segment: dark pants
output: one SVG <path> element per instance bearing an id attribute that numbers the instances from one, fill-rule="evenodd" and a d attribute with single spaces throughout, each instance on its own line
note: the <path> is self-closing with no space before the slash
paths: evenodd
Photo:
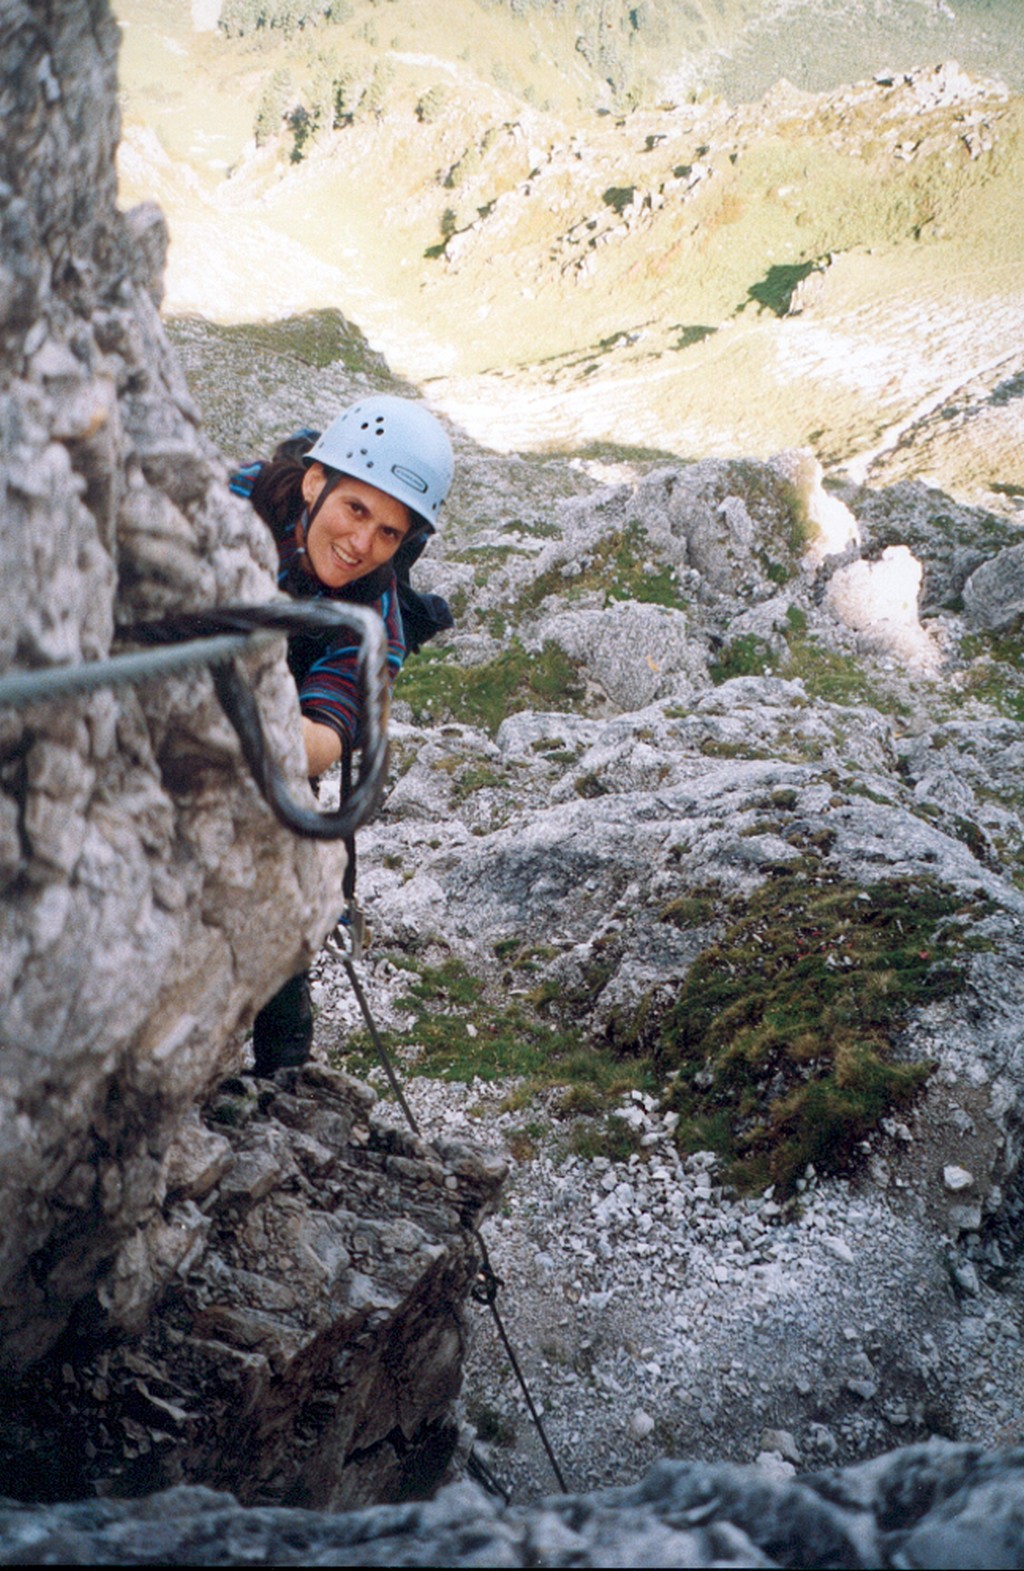
<path id="1" fill-rule="evenodd" d="M 313 1014 L 308 970 L 290 978 L 256 1015 L 253 1027 L 253 1045 L 255 1057 L 255 1073 L 259 1076 L 270 1076 L 279 1068 L 297 1066 L 306 1062 L 310 1054 L 313 1036 Z"/>

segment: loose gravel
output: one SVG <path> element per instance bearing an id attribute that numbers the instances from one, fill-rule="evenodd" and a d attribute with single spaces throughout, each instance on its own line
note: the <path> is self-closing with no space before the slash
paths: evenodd
<path id="1" fill-rule="evenodd" d="M 502 1282 L 498 1307 L 570 1491 L 634 1482 L 659 1455 L 757 1463 L 777 1475 L 864 1458 L 933 1434 L 1004 1446 L 1022 1439 L 1022 1371 L 1018 1273 L 998 1240 L 975 1233 L 942 1242 L 929 1222 L 930 1186 L 927 1126 L 891 1123 L 869 1168 L 857 1182 L 806 1177 L 796 1205 L 782 1208 L 770 1192 L 742 1199 L 723 1189 L 710 1151 L 681 1158 L 672 1140 L 673 1118 L 649 1095 L 633 1092 L 618 1114 L 636 1129 L 642 1148 L 623 1163 L 566 1154 L 566 1132 L 543 1097 L 514 1112 L 502 1110 L 513 1084 L 477 1080 L 468 1085 L 424 1078 L 398 1064 L 408 1101 L 426 1137 L 465 1137 L 505 1152 L 511 1170 L 501 1209 L 483 1225 L 492 1263 Z M 486 1306 L 471 1322 L 463 1396 L 475 1452 L 514 1500 L 525 1501 L 555 1492 L 558 1486 Z M 315 969 L 320 1054 L 358 1029 L 362 1021 L 340 965 L 323 957 Z M 393 1002 L 405 980 L 372 949 L 362 968 L 372 1007 L 381 1027 L 404 1023 Z M 373 1070 L 383 1120 L 401 1119 L 380 1072 Z M 535 1147 L 527 1156 L 519 1143 L 527 1121 Z"/>

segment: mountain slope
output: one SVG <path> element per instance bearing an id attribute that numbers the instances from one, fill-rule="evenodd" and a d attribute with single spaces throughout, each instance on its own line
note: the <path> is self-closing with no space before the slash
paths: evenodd
<path id="1" fill-rule="evenodd" d="M 482 75 L 478 62 L 512 20 L 495 8 L 462 54 L 435 54 L 447 44 L 425 31 L 431 49 L 378 48 L 349 85 L 351 113 L 300 138 L 293 118 L 256 144 L 235 139 L 229 176 L 215 177 L 204 144 L 187 156 L 162 148 L 157 132 L 129 120 L 120 166 L 124 196 L 156 195 L 170 215 L 172 240 L 166 309 L 242 322 L 333 306 L 359 322 L 399 374 L 429 387 L 433 398 L 478 438 L 508 450 L 609 444 L 699 456 L 810 446 L 826 464 L 884 480 L 924 475 L 965 498 L 1011 509 L 1024 487 L 1018 393 L 1024 320 L 1024 107 L 1021 100 L 948 64 L 810 96 L 782 83 L 757 104 L 678 103 L 621 114 L 527 103 L 512 76 Z M 252 99 L 286 44 L 207 39 L 212 60 L 238 65 L 236 105 Z M 388 77 L 377 108 L 363 110 L 378 70 Z M 307 72 L 316 68 L 319 33 L 302 43 Z M 554 25 L 533 10 L 516 25 Z"/>

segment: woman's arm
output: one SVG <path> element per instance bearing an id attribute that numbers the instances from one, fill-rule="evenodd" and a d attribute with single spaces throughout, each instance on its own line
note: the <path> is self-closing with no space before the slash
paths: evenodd
<path id="1" fill-rule="evenodd" d="M 311 778 L 318 777 L 341 759 L 342 748 L 341 737 L 332 727 L 317 722 L 303 715 L 301 719 L 303 737 L 306 748 L 308 773 Z"/>
<path id="2" fill-rule="evenodd" d="M 299 684 L 303 731 L 311 778 L 340 760 L 344 740 L 352 752 L 361 745 L 362 701 L 358 677 L 358 644 L 333 649 L 313 663 Z M 397 594 L 393 584 L 376 607 L 384 620 L 388 641 L 387 670 L 389 685 L 393 683 L 404 657 L 405 645 Z"/>

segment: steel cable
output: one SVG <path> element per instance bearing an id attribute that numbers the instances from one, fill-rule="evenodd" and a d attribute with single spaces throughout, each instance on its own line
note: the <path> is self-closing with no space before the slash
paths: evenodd
<path id="1" fill-rule="evenodd" d="M 0 707 L 24 708 L 36 703 L 69 699 L 105 687 L 134 684 L 195 667 L 209 666 L 218 700 L 234 730 L 255 783 L 281 824 L 300 837 L 330 840 L 348 839 L 377 812 L 383 792 L 387 763 L 387 721 L 389 702 L 386 637 L 381 617 L 367 608 L 345 602 L 319 600 L 307 603 L 284 600 L 254 606 L 238 605 L 180 613 L 117 630 L 119 638 L 160 647 L 113 655 L 101 660 L 13 673 L 0 677 Z M 265 646 L 275 637 L 299 632 L 355 634 L 362 728 L 360 767 L 353 787 L 337 810 L 319 812 L 291 796 L 281 767 L 269 751 L 254 694 L 235 664 L 236 656 Z"/>
<path id="2" fill-rule="evenodd" d="M 119 636 L 158 647 L 71 665 L 0 675 L 0 707 L 18 708 L 75 697 L 104 688 L 138 683 L 197 667 L 210 666 L 216 695 L 238 738 L 253 779 L 278 819 L 294 833 L 307 838 L 346 839 L 373 816 L 382 797 L 387 761 L 388 687 L 384 627 L 379 617 L 361 606 L 321 601 L 307 604 L 283 601 L 256 606 L 239 605 L 177 614 L 119 630 Z M 357 673 L 362 701 L 363 732 L 361 766 L 354 786 L 336 811 L 320 812 L 307 808 L 290 795 L 280 766 L 269 752 L 255 696 L 235 665 L 236 657 L 265 647 L 277 636 L 298 631 L 337 631 L 345 627 L 358 635 Z M 483 1262 L 471 1297 L 488 1306 L 561 1490 L 568 1490 L 495 1303 L 501 1279 L 494 1273 L 482 1235 L 472 1228 Z M 414 1134 L 421 1132 L 406 1100 L 349 957 L 339 949 L 342 961 L 393 1091 Z M 478 1474 L 493 1487 L 493 1476 L 472 1453 Z"/>
<path id="3" fill-rule="evenodd" d="M 476 1282 L 469 1292 L 473 1300 L 490 1308 L 498 1333 L 559 1486 L 563 1493 L 568 1493 L 566 1483 L 497 1307 L 497 1293 L 503 1283 L 493 1269 L 485 1242 L 479 1227 L 466 1227 L 479 1247 L 481 1263 Z M 378 1030 L 350 957 L 344 952 L 343 941 L 336 940 L 328 945 L 341 960 L 391 1087 L 413 1133 L 422 1139 L 422 1133 L 403 1093 L 391 1060 Z M 499 1491 L 508 1501 L 508 1496 L 499 1487 Z M 480 1463 L 481 1473 L 486 1471 Z M 471 1452 L 471 1462 L 476 1455 Z"/>

